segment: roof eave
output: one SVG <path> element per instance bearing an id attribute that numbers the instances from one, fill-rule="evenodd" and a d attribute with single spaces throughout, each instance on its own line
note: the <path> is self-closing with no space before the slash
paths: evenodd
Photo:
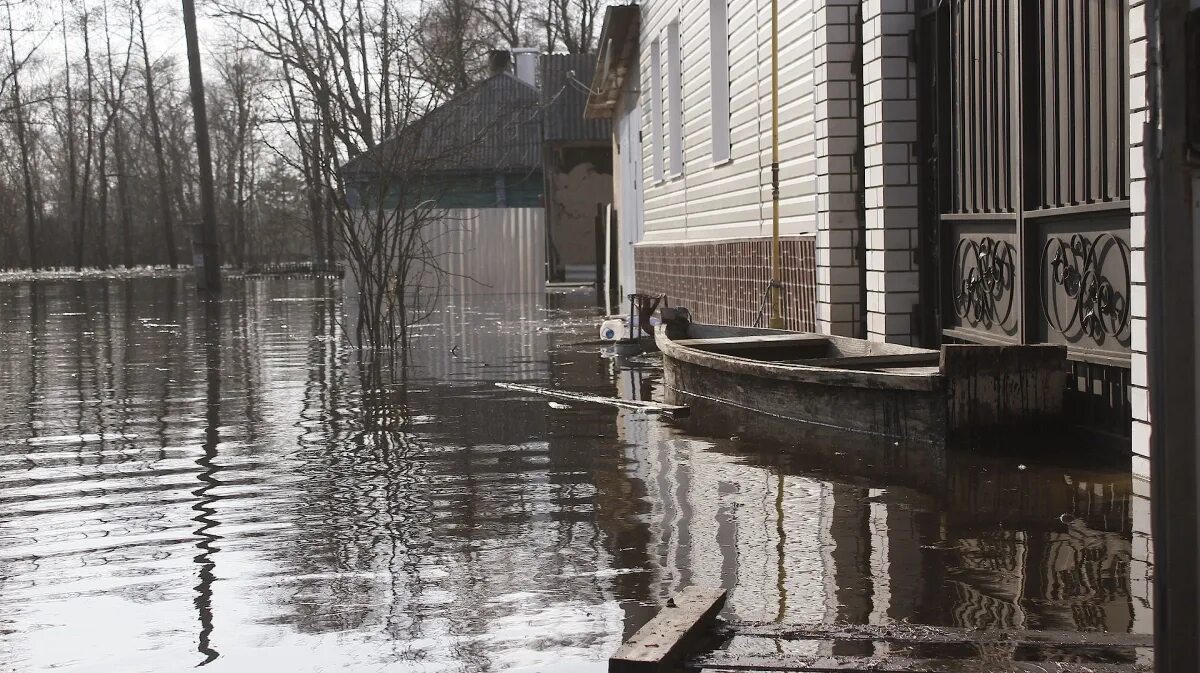
<path id="1" fill-rule="evenodd" d="M 640 6 L 636 4 L 611 5 L 607 8 L 599 45 L 598 59 L 584 113 L 585 119 L 612 119 L 632 62 L 636 58 L 640 25 Z"/>

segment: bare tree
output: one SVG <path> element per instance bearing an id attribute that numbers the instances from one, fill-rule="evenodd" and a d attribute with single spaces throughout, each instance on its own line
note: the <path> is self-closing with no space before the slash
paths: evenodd
<path id="1" fill-rule="evenodd" d="M 79 18 L 84 47 L 85 85 L 84 115 L 85 119 L 85 140 L 83 160 L 83 171 L 79 209 L 75 239 L 75 269 L 81 271 L 85 262 L 86 235 L 88 227 L 89 199 L 91 190 L 92 170 L 95 136 L 94 101 L 94 71 L 92 59 L 90 36 L 90 14 L 85 6 Z"/>
<path id="2" fill-rule="evenodd" d="M 110 133 L 114 136 L 113 150 L 115 154 L 119 199 L 118 209 L 121 213 L 122 223 L 123 257 L 128 262 L 131 252 L 128 214 L 126 210 L 127 205 L 126 180 L 122 177 L 126 169 L 121 125 L 127 76 L 130 71 L 130 63 L 132 52 L 132 24 L 129 31 L 130 41 L 125 52 L 124 61 L 119 70 L 114 63 L 111 36 L 113 31 L 109 21 L 109 3 L 105 0 L 101 4 L 105 41 L 105 61 L 106 75 L 102 87 L 104 115 L 98 134 L 98 232 L 101 267 L 107 267 L 111 264 L 108 231 L 109 173 L 108 162 L 108 144 Z"/>
<path id="3" fill-rule="evenodd" d="M 12 98 L 11 110 L 13 114 L 15 131 L 20 159 L 21 170 L 24 192 L 24 206 L 29 265 L 33 269 L 39 268 L 36 228 L 36 214 L 35 196 L 31 163 L 31 152 L 26 123 L 25 101 L 22 96 L 21 79 L 21 71 L 32 56 L 31 52 L 18 59 L 11 1 L 6 6 L 8 18 L 8 30 L 10 58 L 10 70 L 5 80 L 11 82 Z"/>
<path id="4" fill-rule="evenodd" d="M 556 49 L 560 47 L 573 54 L 588 53 L 593 50 L 597 31 L 597 21 L 601 15 L 603 4 L 602 0 L 544 0 L 544 5 L 540 8 L 536 20 L 543 28 L 546 49 Z"/>
<path id="5" fill-rule="evenodd" d="M 163 135 L 158 106 L 158 94 L 146 38 L 144 0 L 132 0 L 132 10 L 136 15 L 142 58 L 146 103 L 146 113 L 150 123 L 151 139 L 153 145 L 155 169 L 158 189 L 157 198 L 164 239 L 167 263 L 173 268 L 178 267 L 178 255 L 167 175 L 167 167 L 163 144 Z"/>

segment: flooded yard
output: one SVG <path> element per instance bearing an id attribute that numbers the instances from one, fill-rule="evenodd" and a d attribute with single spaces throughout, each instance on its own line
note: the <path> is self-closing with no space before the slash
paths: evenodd
<path id="1" fill-rule="evenodd" d="M 954 453 L 945 458 L 859 451 L 853 442 L 817 449 L 760 430 L 760 420 L 700 411 L 687 421 L 585 404 L 561 404 L 494 386 L 509 381 L 654 400 L 663 393 L 654 357 L 601 358 L 589 293 L 450 300 L 414 340 L 411 366 L 381 381 L 366 377 L 341 335 L 341 299 L 334 280 L 231 280 L 220 303 L 205 308 L 187 280 L 168 278 L 0 283 L 0 670 L 166 671 L 200 666 L 219 671 L 605 671 L 607 657 L 681 587 L 700 583 L 731 589 L 725 616 L 738 620 L 1148 632 L 1150 621 L 1145 525 L 1137 523 L 1129 469 L 1061 466 L 1061 461 Z"/>

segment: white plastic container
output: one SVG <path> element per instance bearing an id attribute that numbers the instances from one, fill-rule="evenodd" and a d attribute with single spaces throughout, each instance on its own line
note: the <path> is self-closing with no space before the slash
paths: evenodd
<path id="1" fill-rule="evenodd" d="M 617 318 L 605 320 L 601 325 L 600 330 L 600 337 L 602 340 L 615 341 L 623 339 L 628 336 L 628 329 L 626 325 L 625 320 Z"/>

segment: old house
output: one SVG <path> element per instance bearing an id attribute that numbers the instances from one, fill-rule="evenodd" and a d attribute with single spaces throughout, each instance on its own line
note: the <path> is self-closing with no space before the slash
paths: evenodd
<path id="1" fill-rule="evenodd" d="M 1147 121 L 1147 9 L 1141 0 L 1036 1 L 976 0 L 779 0 L 776 16 L 769 0 L 649 0 L 608 7 L 586 114 L 613 121 L 615 207 L 620 228 L 622 289 L 664 294 L 702 321 L 735 325 L 768 324 L 772 279 L 781 286 L 780 316 L 785 327 L 931 347 L 950 342 L 993 344 L 1061 343 L 1067 345 L 1072 372 L 1068 397 L 1075 422 L 1100 442 L 1131 451 L 1136 531 L 1148 532 L 1150 417 L 1148 404 L 1144 125 Z M 778 228 L 773 225 L 773 165 L 778 156 Z M 782 260 L 773 279 L 771 259 L 774 249 Z M 1133 562 L 1148 577 L 1146 553 Z"/>
<path id="2" fill-rule="evenodd" d="M 582 121 L 586 86 L 579 77 L 590 79 L 593 57 L 540 53 L 531 49 L 491 52 L 491 75 L 462 92 L 342 168 L 354 206 L 364 211 L 395 208 L 407 201 L 430 208 L 440 222 L 427 227 L 428 244 L 446 271 L 453 292 L 505 294 L 541 292 L 547 279 L 596 279 L 602 241 L 596 237 L 612 195 L 608 123 Z"/>
<path id="3" fill-rule="evenodd" d="M 778 233 L 783 323 L 792 328 L 931 347 L 950 340 L 981 343 L 1066 343 L 1081 391 L 1098 392 L 1095 430 L 1140 438 L 1136 419 L 1145 419 L 1141 368 L 1145 309 L 1141 287 L 1140 168 L 1131 161 L 1131 118 L 1140 110 L 1127 99 L 1146 65 L 1136 46 L 1136 11 L 1119 0 L 1083 2 L 783 0 L 779 6 L 774 56 L 771 3 L 719 0 L 651 1 L 608 8 L 587 115 L 613 120 L 616 204 L 622 234 L 624 286 L 667 295 L 706 322 L 765 325 L 773 241 L 772 164 L 778 151 Z"/>

